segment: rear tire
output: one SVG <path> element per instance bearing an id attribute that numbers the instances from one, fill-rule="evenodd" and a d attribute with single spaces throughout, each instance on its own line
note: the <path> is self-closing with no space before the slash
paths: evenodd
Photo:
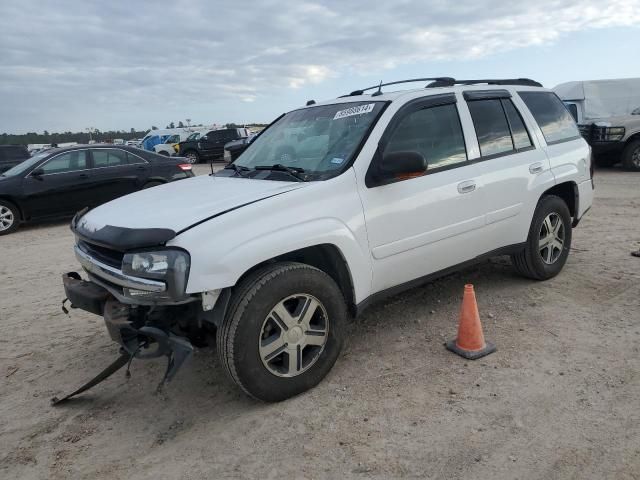
<path id="1" fill-rule="evenodd" d="M 571 247 L 572 231 L 572 219 L 568 208 L 564 200 L 554 195 L 548 195 L 542 197 L 537 206 L 532 220 L 525 248 L 520 252 L 511 256 L 512 263 L 516 271 L 525 277 L 537 280 L 547 280 L 557 275 L 562 269 L 567 259 Z"/>
<path id="2" fill-rule="evenodd" d="M 624 168 L 633 171 L 640 171 L 640 139 L 636 139 L 629 142 L 625 147 L 622 154 L 622 163 Z"/>
<path id="3" fill-rule="evenodd" d="M 15 231 L 19 227 L 20 219 L 19 209 L 12 203 L 6 200 L 0 199 L 0 236 L 9 234 Z"/>
<path id="4" fill-rule="evenodd" d="M 199 163 L 200 159 L 200 158 L 199 154 L 195 151 L 191 150 L 185 153 L 184 156 L 186 159 L 187 163 L 191 164 L 195 164 Z"/>
<path id="5" fill-rule="evenodd" d="M 256 271 L 240 282 L 236 287 L 223 323 L 217 330 L 217 349 L 221 362 L 230 378 L 251 397 L 267 402 L 277 402 L 299 394 L 317 385 L 332 368 L 341 350 L 343 341 L 343 325 L 347 315 L 346 305 L 342 293 L 332 278 L 322 271 L 305 264 L 288 262 L 269 265 Z"/>

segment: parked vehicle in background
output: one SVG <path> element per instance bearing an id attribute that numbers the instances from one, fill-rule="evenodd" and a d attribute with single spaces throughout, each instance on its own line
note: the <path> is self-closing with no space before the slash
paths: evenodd
<path id="1" fill-rule="evenodd" d="M 116 138 L 118 139 L 113 139 L 113 145 L 124 145 L 125 143 L 124 139 Z"/>
<path id="2" fill-rule="evenodd" d="M 24 145 L 0 145 L 0 173 L 1 173 L 17 165 L 30 157 L 30 153 Z"/>
<path id="3" fill-rule="evenodd" d="M 224 148 L 226 144 L 232 141 L 247 137 L 251 134 L 247 128 L 233 128 L 227 129 L 210 130 L 198 139 L 181 142 L 178 146 L 179 154 L 187 159 L 191 163 L 197 163 L 203 161 L 211 161 L 224 158 Z"/>
<path id="4" fill-rule="evenodd" d="M 228 153 L 229 161 L 235 161 L 247 148 L 257 135 L 252 133 L 250 136 L 235 140 L 224 145 L 225 155 L 225 159 Z"/>
<path id="5" fill-rule="evenodd" d="M 138 147 L 138 149 L 141 145 L 142 139 L 134 139 L 132 140 L 127 140 L 125 143 L 125 145 L 129 146 Z"/>
<path id="6" fill-rule="evenodd" d="M 128 146 L 95 145 L 50 149 L 31 157 L 0 175 L 0 235 L 11 233 L 23 222 L 37 219 L 70 215 L 85 207 L 93 207 L 138 190 L 193 176 L 192 167 L 181 158 L 168 158 Z"/>
<path id="7" fill-rule="evenodd" d="M 582 134 L 592 147 L 596 163 L 601 166 L 611 166 L 619 162 L 626 168 L 640 172 L 640 78 L 630 78 L 628 79 L 596 80 L 563 83 L 553 89 L 563 101 L 578 124 Z"/>
<path id="8" fill-rule="evenodd" d="M 251 396 L 266 401 L 279 401 L 313 388 L 330 371 L 342 348 L 347 317 L 362 311 L 371 302 L 494 255 L 510 255 L 517 273 L 537 281 L 552 278 L 562 270 L 571 249 L 572 231 L 592 204 L 593 190 L 590 150 L 565 106 L 553 92 L 528 79 L 461 81 L 442 77 L 420 89 L 384 92 L 383 87 L 415 80 L 379 85 L 286 113 L 261 133 L 239 158 L 212 176 L 202 176 L 147 192 L 137 193 L 76 216 L 71 225 L 76 237 L 75 253 L 89 280 L 81 280 L 78 273 L 63 276 L 66 295 L 75 306 L 104 317 L 112 338 L 120 345 L 125 363 L 131 357 L 169 356 L 168 378 L 194 350 L 189 339 L 215 333 L 219 358 L 230 379 Z"/>
<path id="9" fill-rule="evenodd" d="M 178 146 L 180 142 L 190 139 L 198 139 L 204 131 L 194 131 L 190 129 L 173 134 L 167 138 L 164 142 L 153 147 L 156 153 L 167 156 L 173 156 L 177 155 L 179 150 Z"/>
<path id="10" fill-rule="evenodd" d="M 154 150 L 154 146 L 160 144 L 164 143 L 169 137 L 175 134 L 179 134 L 182 132 L 188 132 L 188 129 L 184 128 L 175 128 L 171 129 L 160 129 L 150 130 L 141 141 L 141 148 L 145 150 L 153 152 Z"/>

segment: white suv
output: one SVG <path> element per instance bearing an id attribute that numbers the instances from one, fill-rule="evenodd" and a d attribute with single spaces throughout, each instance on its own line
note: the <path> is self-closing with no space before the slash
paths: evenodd
<path id="1" fill-rule="evenodd" d="M 216 173 L 137 192 L 76 216 L 71 226 L 76 236 L 75 252 L 90 281 L 74 273 L 63 276 L 66 293 L 74 306 L 104 316 L 110 334 L 130 357 L 169 356 L 169 379 L 196 344 L 206 344 L 207 334 L 215 334 L 219 357 L 231 379 L 251 396 L 266 401 L 280 401 L 313 387 L 329 372 L 340 353 L 347 316 L 359 314 L 368 303 L 490 256 L 509 254 L 518 273 L 539 281 L 551 278 L 562 270 L 570 250 L 572 229 L 592 204 L 593 192 L 590 149 L 568 111 L 554 93 L 527 79 L 462 81 L 442 77 L 417 90 L 383 92 L 381 85 L 291 111 L 272 122 L 235 162 Z"/>

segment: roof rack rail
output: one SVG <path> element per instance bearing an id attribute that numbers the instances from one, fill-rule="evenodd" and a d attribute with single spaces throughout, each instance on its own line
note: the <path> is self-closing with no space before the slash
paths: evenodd
<path id="1" fill-rule="evenodd" d="M 379 89 L 371 95 L 377 96 L 382 94 L 381 87 L 400 84 L 418 82 L 430 82 L 425 88 L 446 87 L 450 87 L 456 85 L 471 85 L 478 84 L 501 85 L 516 85 L 542 87 L 541 83 L 527 78 L 507 79 L 488 79 L 466 80 L 457 80 L 451 77 L 434 77 L 432 78 L 419 78 L 403 80 L 385 83 L 353 91 L 347 95 L 343 95 L 337 98 L 363 95 L 366 91 L 374 89 Z"/>
<path id="2" fill-rule="evenodd" d="M 525 78 L 519 78 L 515 79 L 485 79 L 463 80 L 459 80 L 451 79 L 452 81 L 448 83 L 435 81 L 428 85 L 427 88 L 440 87 L 446 86 L 461 85 L 487 84 L 492 85 L 516 85 L 540 87 L 544 86 L 540 83 L 531 79 Z"/>
<path id="3" fill-rule="evenodd" d="M 435 77 L 431 78 L 420 78 L 403 80 L 386 83 L 382 83 L 366 88 L 353 91 L 349 94 L 338 98 L 341 98 L 351 96 L 355 96 L 362 95 L 366 91 L 378 88 L 378 92 L 374 92 L 372 95 L 376 96 L 381 94 L 381 87 L 387 86 L 406 83 L 419 82 L 425 82 L 429 81 L 431 82 L 446 81 L 451 82 L 456 81 L 452 78 L 448 77 Z"/>

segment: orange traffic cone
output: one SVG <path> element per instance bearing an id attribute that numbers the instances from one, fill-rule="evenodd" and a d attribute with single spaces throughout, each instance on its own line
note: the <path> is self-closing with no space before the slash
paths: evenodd
<path id="1" fill-rule="evenodd" d="M 465 284 L 462 306 L 460 313 L 458 333 L 456 340 L 448 341 L 445 348 L 463 357 L 471 360 L 480 358 L 493 352 L 496 350 L 496 346 L 489 342 L 485 342 L 476 301 L 473 284 Z"/>

